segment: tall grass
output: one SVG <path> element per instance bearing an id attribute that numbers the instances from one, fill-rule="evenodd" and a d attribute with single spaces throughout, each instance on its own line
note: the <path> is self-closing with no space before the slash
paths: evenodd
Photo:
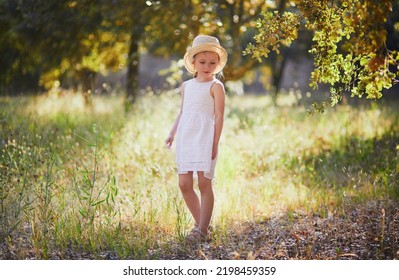
<path id="1" fill-rule="evenodd" d="M 179 96 L 172 93 L 143 97 L 129 114 L 124 113 L 122 96 L 95 97 L 93 108 L 86 108 L 80 95 L 69 93 L 64 95 L 48 95 L 33 97 L 1 98 L 0 165 L 0 224 L 1 258 L 80 258 L 86 256 L 92 258 L 157 258 L 158 247 L 166 248 L 184 237 L 192 222 L 179 192 L 173 151 L 164 148 L 164 139 L 168 133 L 180 106 Z M 303 212 L 323 215 L 344 210 L 346 204 L 363 202 L 370 199 L 399 199 L 399 167 L 399 117 L 395 107 L 372 103 L 356 107 L 340 106 L 323 114 L 309 115 L 304 106 L 293 106 L 288 97 L 282 97 L 280 107 L 272 107 L 270 97 L 227 97 L 226 117 L 214 187 L 216 200 L 213 222 L 215 230 L 215 243 L 224 242 L 227 231 L 247 220 L 255 220 L 286 213 Z"/>

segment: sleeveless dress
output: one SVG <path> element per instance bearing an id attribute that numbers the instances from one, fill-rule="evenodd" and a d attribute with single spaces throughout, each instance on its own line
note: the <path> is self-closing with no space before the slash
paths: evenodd
<path id="1" fill-rule="evenodd" d="M 186 174 L 190 171 L 203 171 L 206 178 L 213 179 L 216 165 L 216 158 L 212 160 L 212 153 L 215 125 L 214 115 L 215 111 L 214 106 L 214 100 L 211 94 L 211 86 L 216 83 L 223 85 L 220 81 L 215 78 L 208 82 L 199 82 L 195 79 L 188 80 L 185 84 L 184 92 L 183 109 L 177 129 L 176 148 L 176 158 L 178 174 Z"/>

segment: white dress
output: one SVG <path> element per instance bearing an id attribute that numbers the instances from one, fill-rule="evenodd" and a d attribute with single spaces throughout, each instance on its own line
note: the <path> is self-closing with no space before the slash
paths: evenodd
<path id="1" fill-rule="evenodd" d="M 223 85 L 220 81 L 214 78 L 211 82 L 199 82 L 195 79 L 188 80 L 185 84 L 184 91 L 183 109 L 177 129 L 176 148 L 176 159 L 178 170 L 178 174 L 186 174 L 190 171 L 196 172 L 203 171 L 206 178 L 213 179 L 215 170 L 216 158 L 212 161 L 212 152 L 215 127 L 214 112 L 215 114 L 214 100 L 211 94 L 211 86 L 216 83 Z"/>

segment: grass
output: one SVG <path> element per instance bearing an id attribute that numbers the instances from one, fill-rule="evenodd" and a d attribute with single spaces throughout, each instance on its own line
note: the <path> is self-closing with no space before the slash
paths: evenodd
<path id="1" fill-rule="evenodd" d="M 67 93 L 60 95 L 51 94 L 32 97 L 0 98 L 0 206 L 1 210 L 0 255 L 1 259 L 111 258 L 158 259 L 174 253 L 179 243 L 179 257 L 190 253 L 181 241 L 193 223 L 179 192 L 173 152 L 164 147 L 164 140 L 172 125 L 180 104 L 179 96 L 172 93 L 141 98 L 135 108 L 128 114 L 124 114 L 123 97 L 116 95 L 95 97 L 93 107 L 85 107 L 83 98 L 79 94 Z M 354 107 L 345 105 L 339 106 L 322 114 L 309 115 L 304 106 L 298 106 L 287 96 L 281 96 L 279 107 L 272 107 L 270 97 L 241 96 L 227 98 L 226 117 L 214 187 L 216 200 L 213 220 L 214 232 L 213 246 L 229 247 L 233 237 L 239 240 L 248 229 L 248 222 L 272 226 L 278 216 L 286 222 L 280 225 L 299 235 L 296 225 L 299 217 L 315 217 L 326 220 L 333 217 L 350 221 L 350 209 L 363 207 L 373 202 L 383 204 L 382 210 L 399 201 L 399 117 L 396 104 L 370 103 Z M 384 241 L 392 247 L 389 224 L 384 213 L 376 223 L 382 227 L 376 234 L 383 237 L 378 241 L 382 249 Z M 226 258 L 242 254 L 238 245 L 229 254 L 216 256 Z M 307 253 L 308 243 L 303 258 L 315 258 L 315 254 Z M 337 245 L 334 255 L 342 255 L 344 250 Z M 266 257 L 277 258 L 277 253 Z"/>

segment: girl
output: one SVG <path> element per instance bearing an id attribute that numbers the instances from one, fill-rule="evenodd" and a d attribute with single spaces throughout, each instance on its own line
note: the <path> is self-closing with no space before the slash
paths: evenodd
<path id="1" fill-rule="evenodd" d="M 165 141 L 168 148 L 173 144 L 175 134 L 177 134 L 176 145 L 176 159 L 179 177 L 179 186 L 185 201 L 195 221 L 195 226 L 187 238 L 190 241 L 208 240 L 209 236 L 208 228 L 210 223 L 214 204 L 214 198 L 212 184 L 218 152 L 218 147 L 223 125 L 225 98 L 225 92 L 223 84 L 215 78 L 215 74 L 221 72 L 227 61 L 227 52 L 219 43 L 218 39 L 211 36 L 199 35 L 194 39 L 192 47 L 185 53 L 184 60 L 186 69 L 195 76 L 181 85 L 182 100 L 181 108 L 169 135 Z M 198 176 L 198 185 L 200 192 L 200 199 L 193 188 L 193 175 Z"/>

